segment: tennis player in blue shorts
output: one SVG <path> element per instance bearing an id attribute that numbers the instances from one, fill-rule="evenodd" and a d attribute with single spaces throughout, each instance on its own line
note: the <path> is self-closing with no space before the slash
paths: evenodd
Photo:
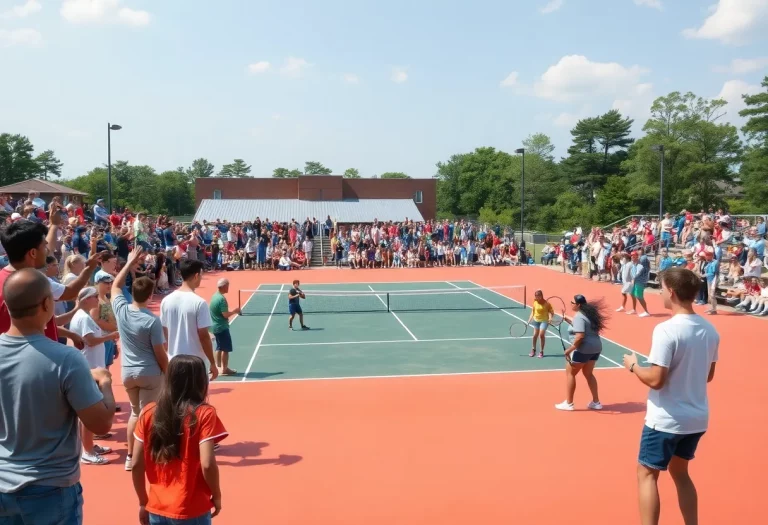
<path id="1" fill-rule="evenodd" d="M 300 299 L 305 299 L 305 294 L 300 288 L 300 280 L 293 280 L 293 286 L 288 293 L 288 303 L 290 316 L 289 321 L 289 329 L 293 330 L 292 324 L 296 314 L 298 314 L 302 330 L 307 330 L 310 328 L 304 324 L 303 312 L 300 303 Z"/>

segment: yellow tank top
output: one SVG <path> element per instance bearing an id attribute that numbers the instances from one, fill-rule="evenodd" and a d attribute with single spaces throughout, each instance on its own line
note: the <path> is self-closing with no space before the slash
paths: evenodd
<path id="1" fill-rule="evenodd" d="M 533 320 L 537 322 L 545 322 L 549 320 L 549 315 L 551 312 L 554 316 L 554 311 L 550 303 L 545 301 L 543 304 L 536 301 L 534 301 L 533 306 Z"/>

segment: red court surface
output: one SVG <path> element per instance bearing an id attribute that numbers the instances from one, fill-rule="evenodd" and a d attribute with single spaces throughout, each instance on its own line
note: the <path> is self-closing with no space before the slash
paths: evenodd
<path id="1" fill-rule="evenodd" d="M 648 390 L 623 369 L 596 370 L 605 411 L 600 413 L 581 410 L 590 399 L 586 385 L 579 377 L 576 396 L 577 412 L 563 413 L 552 407 L 564 399 L 564 372 L 514 373 L 430 377 L 213 383 L 210 399 L 231 434 L 218 454 L 224 507 L 215 524 L 323 525 L 524 524 L 619 525 L 637 523 L 635 467 Z M 724 312 L 711 319 L 721 334 L 720 360 L 715 380 L 709 387 L 711 413 L 710 430 L 703 439 L 691 468 L 699 493 L 701 525 L 768 523 L 758 489 L 768 487 L 768 411 L 765 406 L 768 390 L 764 369 L 768 324 L 759 319 Z M 326 270 L 291 272 L 229 272 L 231 305 L 236 302 L 236 289 L 253 289 L 263 283 L 286 283 L 298 277 L 303 283 L 470 280 L 485 286 L 524 284 L 567 299 L 578 292 L 590 299 L 605 297 L 613 307 L 620 295 L 618 286 L 592 282 L 539 267 L 374 270 Z M 110 466 L 82 466 L 86 525 L 138 524 L 138 508 L 129 473 L 123 470 L 127 398 L 119 380 L 119 370 L 114 368 L 116 397 L 125 410 L 117 415 L 110 444 L 117 451 Z M 606 337 L 647 355 L 654 325 L 668 317 L 657 294 L 649 294 L 648 302 L 654 317 L 645 319 L 614 313 Z M 661 475 L 662 524 L 681 524 L 673 484 L 667 475 Z M 199 294 L 209 298 L 218 275 L 208 275 Z"/>

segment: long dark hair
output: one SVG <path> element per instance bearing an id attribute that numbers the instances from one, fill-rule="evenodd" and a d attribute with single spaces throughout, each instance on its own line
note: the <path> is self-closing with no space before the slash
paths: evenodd
<path id="1" fill-rule="evenodd" d="M 150 450 L 153 460 L 160 465 L 180 457 L 180 447 L 183 425 L 193 428 L 197 423 L 195 412 L 198 407 L 206 402 L 208 387 L 208 377 L 206 367 L 202 359 L 195 356 L 179 355 L 170 360 L 157 401 L 151 433 Z"/>
<path id="2" fill-rule="evenodd" d="M 592 328 L 598 335 L 607 327 L 607 308 L 603 299 L 601 299 L 596 301 L 583 304 L 580 305 L 579 310 L 587 319 L 589 321 Z"/>

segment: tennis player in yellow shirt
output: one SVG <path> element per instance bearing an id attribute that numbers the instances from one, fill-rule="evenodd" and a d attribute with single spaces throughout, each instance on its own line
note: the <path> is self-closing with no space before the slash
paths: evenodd
<path id="1" fill-rule="evenodd" d="M 527 324 L 534 327 L 534 332 L 532 342 L 532 348 L 529 356 L 533 358 L 536 354 L 536 349 L 537 339 L 540 339 L 540 350 L 537 357 L 544 358 L 545 336 L 548 327 L 554 315 L 554 310 L 552 306 L 544 297 L 542 290 L 537 290 L 534 294 L 534 299 L 531 314 Z"/>

